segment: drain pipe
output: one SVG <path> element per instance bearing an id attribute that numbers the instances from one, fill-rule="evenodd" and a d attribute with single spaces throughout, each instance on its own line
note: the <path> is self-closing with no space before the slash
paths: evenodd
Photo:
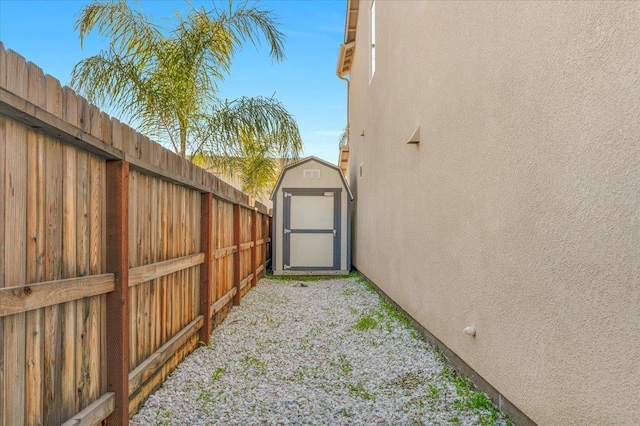
<path id="1" fill-rule="evenodd" d="M 347 102 L 346 115 L 347 137 L 347 146 L 349 145 L 350 141 L 350 116 L 349 112 L 350 98 L 350 79 L 347 78 L 339 74 L 338 73 L 338 77 L 342 80 L 346 81 L 347 83 Z"/>

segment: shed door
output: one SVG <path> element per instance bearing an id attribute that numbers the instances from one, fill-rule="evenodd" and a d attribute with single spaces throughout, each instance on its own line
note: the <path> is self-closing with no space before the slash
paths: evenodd
<path id="1" fill-rule="evenodd" d="M 284 194 L 284 232 L 284 269 L 297 270 L 340 270 L 340 247 L 341 189 L 283 189 Z"/>

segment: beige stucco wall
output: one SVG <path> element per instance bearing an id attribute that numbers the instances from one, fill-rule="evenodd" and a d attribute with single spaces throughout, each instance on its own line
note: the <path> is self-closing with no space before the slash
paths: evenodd
<path id="1" fill-rule="evenodd" d="M 275 201 L 274 218 L 274 235 L 273 239 L 274 255 L 273 267 L 275 275 L 283 274 L 283 262 L 284 256 L 282 240 L 283 236 L 283 188 L 314 188 L 333 189 L 338 188 L 342 189 L 340 203 L 341 201 L 341 254 L 340 267 L 342 271 L 348 271 L 351 265 L 347 265 L 348 232 L 349 194 L 340 175 L 341 171 L 329 167 L 313 159 L 296 166 L 286 169 L 277 189 L 273 197 Z M 304 170 L 320 170 L 320 178 L 316 179 L 304 178 Z"/>
<path id="2" fill-rule="evenodd" d="M 351 78 L 349 182 L 358 200 L 354 217 L 353 264 L 533 420 L 543 425 L 640 425 L 640 2 L 430 2 L 377 0 L 376 74 L 368 83 L 368 41 L 369 1 L 361 1 L 355 55 Z M 419 146 L 406 144 L 418 125 L 422 129 Z M 477 327 L 475 339 L 462 332 L 467 324 Z"/>

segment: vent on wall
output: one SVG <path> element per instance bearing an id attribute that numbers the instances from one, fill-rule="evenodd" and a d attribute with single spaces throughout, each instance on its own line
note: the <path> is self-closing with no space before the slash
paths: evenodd
<path id="1" fill-rule="evenodd" d="M 315 179 L 319 179 L 320 177 L 320 170 L 306 169 L 303 172 L 303 178 Z"/>

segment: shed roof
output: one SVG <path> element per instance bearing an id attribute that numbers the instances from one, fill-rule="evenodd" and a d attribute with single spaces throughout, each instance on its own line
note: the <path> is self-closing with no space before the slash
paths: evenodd
<path id="1" fill-rule="evenodd" d="M 338 173 L 349 196 L 350 200 L 353 200 L 354 198 L 349 186 L 341 169 L 337 166 L 324 160 L 314 156 L 310 156 L 290 164 L 283 168 L 272 192 L 269 200 L 273 200 L 282 182 L 284 176 L 287 171 L 294 168 L 311 161 L 316 161 L 327 167 L 328 167 L 334 170 Z"/>

